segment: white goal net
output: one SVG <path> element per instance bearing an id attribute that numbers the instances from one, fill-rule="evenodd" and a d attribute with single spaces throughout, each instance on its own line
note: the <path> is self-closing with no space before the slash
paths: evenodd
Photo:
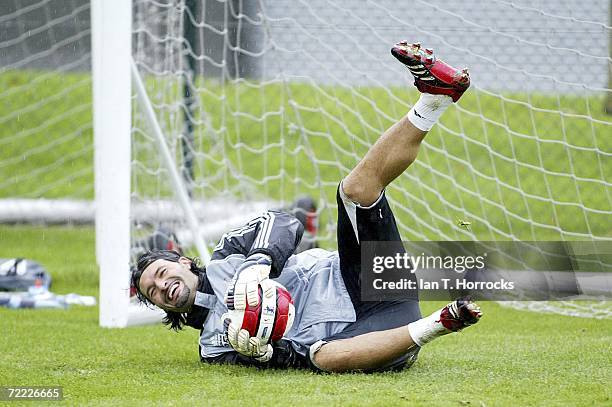
<path id="1" fill-rule="evenodd" d="M 428 137 L 417 162 L 388 190 L 405 239 L 490 239 L 556 240 L 571 239 L 609 239 L 612 201 L 610 194 L 610 120 L 604 109 L 608 90 L 609 50 L 608 2 L 597 2 L 588 9 L 546 0 L 533 8 L 533 2 L 420 2 L 369 1 L 357 8 L 352 1 L 315 1 L 205 2 L 186 14 L 184 2 L 135 1 L 134 17 L 134 55 L 169 143 L 180 156 L 186 134 L 186 115 L 193 128 L 194 173 L 191 187 L 195 197 L 290 202 L 299 194 L 315 195 L 323 216 L 319 239 L 333 246 L 335 186 L 381 133 L 408 110 L 418 96 L 405 69 L 389 56 L 389 46 L 399 39 L 419 40 L 454 65 L 469 65 L 474 83 L 469 93 L 445 115 Z M 158 165 L 155 157 L 145 159 L 136 153 L 135 166 Z M 160 184 L 165 177 L 159 169 L 149 169 Z M 472 221 L 470 230 L 456 224 L 457 218 Z M 185 81 L 194 95 L 190 100 L 183 96 Z M 192 39 L 185 39 L 186 24 L 196 32 Z M 136 116 L 135 134 L 146 136 Z M 164 188 L 151 186 L 158 197 Z"/>
<path id="2" fill-rule="evenodd" d="M 318 216 L 317 243 L 324 248 L 335 248 L 335 187 L 387 127 L 406 114 L 418 97 L 408 72 L 389 54 L 390 46 L 400 40 L 419 41 L 452 65 L 469 67 L 473 85 L 460 102 L 452 106 L 428 135 L 416 161 L 386 192 L 405 240 L 611 240 L 612 184 L 610 2 L 597 0 L 585 7 L 581 1 L 448 1 L 252 0 L 134 0 L 132 10 L 132 56 L 185 191 L 194 203 L 206 244 L 213 245 L 222 232 L 266 207 L 287 207 L 300 196 L 311 196 L 316 203 Z M 18 0 L 0 4 L 0 26 L 9 27 L 0 37 L 0 100 L 7 108 L 0 111 L 0 201 L 12 200 L 13 209 L 25 208 L 21 198 L 93 199 L 89 58 L 89 0 L 70 1 Z M 194 239 L 175 194 L 176 189 L 135 89 L 132 98 L 131 187 L 133 244 L 163 225 L 188 244 Z M 612 308 L 609 301 L 538 303 L 539 310 L 609 318 Z M 533 304 L 521 302 L 518 306 L 531 309 Z"/>
<path id="3" fill-rule="evenodd" d="M 93 188 L 91 99 L 89 2 L 81 0 L 72 2 L 31 0 L 0 1 L 0 203 L 0 221 L 22 220 L 21 214 L 32 213 L 27 200 L 44 198 L 51 199 L 92 200 Z"/>
<path id="4" fill-rule="evenodd" d="M 188 2 L 136 1 L 134 5 L 135 58 L 156 106 L 157 116 L 184 172 L 186 163 L 193 158 L 194 168 L 188 184 L 194 196 L 201 200 L 260 201 L 288 204 L 298 196 L 311 195 L 317 201 L 320 218 L 318 241 L 323 247 L 335 246 L 335 187 L 383 131 L 408 111 L 418 96 L 410 84 L 410 75 L 389 54 L 390 45 L 401 39 L 423 42 L 452 64 L 470 67 L 473 85 L 469 93 L 448 112 L 428 136 L 416 163 L 387 191 L 405 240 L 560 240 L 612 238 L 609 219 L 612 213 L 610 116 L 604 111 L 610 95 L 608 77 L 610 68 L 608 2 L 595 2 L 587 9 L 574 0 L 560 5 L 557 1 L 427 2 L 367 1 L 357 7 L 350 1 L 208 1 L 195 8 Z M 608 301 L 533 302 L 506 302 L 517 307 L 582 316 L 611 317 Z M 143 175 L 153 175 L 157 184 L 167 179 L 155 158 L 136 162 Z M 136 120 L 135 132 L 144 138 L 141 124 Z M 464 219 L 472 224 L 468 229 L 460 225 Z M 164 194 L 160 183 L 153 193 Z"/>

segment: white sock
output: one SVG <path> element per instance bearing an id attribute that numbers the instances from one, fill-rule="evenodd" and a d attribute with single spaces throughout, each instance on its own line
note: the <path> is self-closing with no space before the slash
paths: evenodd
<path id="1" fill-rule="evenodd" d="M 440 316 L 442 309 L 436 311 L 427 317 L 418 320 L 408 324 L 408 329 L 411 337 L 416 344 L 421 347 L 427 343 L 440 336 L 441 336 L 451 332 L 444 327 L 440 321 Z"/>
<path id="2" fill-rule="evenodd" d="M 445 95 L 436 95 L 425 93 L 423 93 L 417 102 L 409 112 L 408 117 L 409 121 L 416 127 L 424 131 L 429 131 L 434 125 L 442 114 L 452 102 L 452 97 Z"/>

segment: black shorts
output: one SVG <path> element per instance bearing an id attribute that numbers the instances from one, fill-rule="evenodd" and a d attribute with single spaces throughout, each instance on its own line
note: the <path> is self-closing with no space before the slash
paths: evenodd
<path id="1" fill-rule="evenodd" d="M 356 321 L 347 326 L 342 332 L 323 339 L 323 342 L 350 338 L 370 332 L 387 330 L 407 325 L 421 318 L 420 310 L 417 298 L 405 301 L 387 301 L 371 302 L 361 301 L 361 286 L 360 282 L 361 262 L 361 251 L 360 242 L 366 241 L 383 242 L 388 247 L 390 242 L 398 242 L 393 251 L 403 254 L 404 250 L 394 216 L 383 192 L 377 201 L 369 207 L 361 207 L 349 200 L 343 193 L 340 185 L 337 192 L 338 213 L 337 236 L 341 273 L 348 292 L 356 312 Z M 416 345 L 410 352 L 388 365 L 374 371 L 397 370 L 410 366 L 415 360 L 420 348 Z"/>

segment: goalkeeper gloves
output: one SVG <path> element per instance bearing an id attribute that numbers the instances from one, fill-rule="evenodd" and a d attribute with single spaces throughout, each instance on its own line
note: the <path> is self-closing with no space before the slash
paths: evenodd
<path id="1" fill-rule="evenodd" d="M 248 257 L 238 270 L 233 280 L 229 285 L 225 300 L 228 309 L 233 310 L 245 310 L 247 305 L 254 307 L 258 305 L 260 301 L 259 294 L 259 285 L 261 285 L 265 295 L 271 295 L 267 291 L 276 289 L 273 285 L 269 284 L 260 284 L 268 279 L 271 268 L 271 260 L 269 256 L 261 254 L 257 254 Z"/>
<path id="2" fill-rule="evenodd" d="M 222 317 L 223 322 L 228 341 L 232 348 L 241 354 L 252 358 L 261 363 L 265 363 L 271 360 L 273 353 L 273 349 L 271 345 L 263 342 L 257 337 L 251 337 L 248 331 L 240 328 L 240 325 L 233 321 L 230 314 L 224 314 Z"/>
<path id="3" fill-rule="evenodd" d="M 269 275 L 271 268 L 271 260 L 269 256 L 261 254 L 256 254 L 247 258 L 237 271 L 226 293 L 225 302 L 230 312 L 223 315 L 222 319 L 229 344 L 239 353 L 263 363 L 268 362 L 273 356 L 273 347 L 255 336 L 251 337 L 248 331 L 241 328 L 242 322 L 233 320 L 237 312 L 244 312 L 248 306 L 255 307 L 260 303 L 259 287 L 261 286 L 263 295 L 268 296 L 273 295 L 276 287 L 269 279 Z"/>

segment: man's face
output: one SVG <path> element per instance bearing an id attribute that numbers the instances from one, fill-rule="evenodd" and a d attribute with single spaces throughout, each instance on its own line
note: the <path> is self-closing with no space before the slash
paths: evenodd
<path id="1" fill-rule="evenodd" d="M 189 310 L 194 301 L 197 287 L 198 277 L 190 271 L 191 260 L 182 257 L 176 262 L 160 259 L 156 260 L 146 267 L 141 276 L 139 282 L 140 291 L 153 303 L 166 311 L 185 312 Z"/>

